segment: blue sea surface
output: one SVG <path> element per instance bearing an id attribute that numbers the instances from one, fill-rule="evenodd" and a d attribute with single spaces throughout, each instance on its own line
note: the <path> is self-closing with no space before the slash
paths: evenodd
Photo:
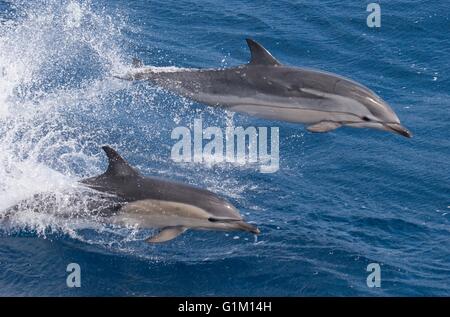
<path id="1" fill-rule="evenodd" d="M 0 1 L 0 217 L 10 207 L 41 192 L 55 192 L 58 206 L 37 205 L 38 210 L 18 210 L 0 223 L 0 295 L 123 296 L 141 295 L 336 296 L 450 296 L 450 3 L 446 1 L 381 1 L 381 28 L 369 28 L 366 22 L 368 1 L 340 1 L 162 0 L 110 1 L 46 0 L 42 1 Z M 146 65 L 203 68 L 229 67 L 249 62 L 246 37 L 255 38 L 284 64 L 316 68 L 349 77 L 371 88 L 392 106 L 402 122 L 415 135 L 410 139 L 378 130 L 343 128 L 324 134 L 311 134 L 301 125 L 260 119 L 194 103 L 141 82 L 132 84 L 113 77 L 128 70 L 133 56 L 142 59 Z M 166 244 L 150 245 L 144 241 L 152 231 L 112 227 L 78 215 L 87 209 L 76 181 L 103 172 L 107 162 L 100 148 L 105 143 L 113 146 L 144 174 L 163 177 L 203 187 L 227 197 L 247 220 L 261 229 L 258 239 L 244 232 L 190 231 Z M 171 159 L 172 129 L 181 126 L 191 127 L 201 117 L 205 126 L 280 127 L 280 170 L 264 175 L 255 164 L 228 164 L 176 163 Z M 81 268 L 81 288 L 69 288 L 66 284 L 68 263 L 78 263 Z M 368 264 L 377 262 L 381 269 L 381 287 L 367 287 Z M 71 199 L 76 191 L 79 199 Z"/>

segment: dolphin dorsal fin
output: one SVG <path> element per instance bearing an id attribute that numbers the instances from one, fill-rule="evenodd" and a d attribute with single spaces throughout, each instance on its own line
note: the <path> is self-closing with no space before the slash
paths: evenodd
<path id="1" fill-rule="evenodd" d="M 250 50 L 251 54 L 251 59 L 249 64 L 254 65 L 268 65 L 277 66 L 282 64 L 276 60 L 271 54 L 268 50 L 267 50 L 261 45 L 255 41 L 251 39 L 247 38 L 246 40 Z"/>
<path id="2" fill-rule="evenodd" d="M 108 146 L 103 146 L 102 148 L 105 152 L 108 158 L 109 163 L 107 170 L 104 174 L 111 177 L 120 176 L 124 177 L 125 176 L 136 176 L 140 174 L 133 168 L 112 148 Z"/>

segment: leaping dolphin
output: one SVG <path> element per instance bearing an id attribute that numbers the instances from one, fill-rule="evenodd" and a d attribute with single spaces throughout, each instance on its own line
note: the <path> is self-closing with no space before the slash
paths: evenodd
<path id="1" fill-rule="evenodd" d="M 262 46 L 252 39 L 246 39 L 252 58 L 248 64 L 224 69 L 190 69 L 163 67 L 145 67 L 137 58 L 133 62 L 135 69 L 124 76 L 117 77 L 129 80 L 147 80 L 167 90 L 201 103 L 211 106 L 221 106 L 229 110 L 248 114 L 264 118 L 305 124 L 310 132 L 327 132 L 343 126 L 362 128 L 372 128 L 394 132 L 407 137 L 412 137 L 411 133 L 400 124 L 400 120 L 388 104 L 368 88 L 354 81 L 332 73 L 311 69 L 287 66 L 280 63 Z"/>
<path id="2" fill-rule="evenodd" d="M 259 228 L 245 222 L 235 207 L 230 203 L 212 192 L 181 183 L 150 177 L 144 177 L 127 163 L 115 150 L 108 146 L 103 147 L 109 161 L 109 165 L 105 173 L 95 177 L 82 180 L 80 182 L 97 191 L 115 195 L 123 202 L 122 206 L 111 215 L 111 222 L 123 225 L 136 225 L 140 228 L 159 228 L 162 230 L 156 235 L 146 240 L 151 243 L 163 242 L 173 239 L 188 229 L 219 230 L 231 231 L 238 230 L 259 234 Z"/>

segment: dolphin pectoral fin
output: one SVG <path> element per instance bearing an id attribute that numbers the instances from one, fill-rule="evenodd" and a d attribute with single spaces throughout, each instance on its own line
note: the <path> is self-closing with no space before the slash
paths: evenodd
<path id="1" fill-rule="evenodd" d="M 185 232 L 187 228 L 179 226 L 180 227 L 168 227 L 164 228 L 157 234 L 147 239 L 146 242 L 151 243 L 159 243 L 168 241 L 173 239 Z"/>
<path id="2" fill-rule="evenodd" d="M 341 125 L 340 123 L 329 121 L 322 121 L 320 122 L 307 127 L 307 130 L 311 132 L 328 132 L 336 129 L 340 127 Z"/>

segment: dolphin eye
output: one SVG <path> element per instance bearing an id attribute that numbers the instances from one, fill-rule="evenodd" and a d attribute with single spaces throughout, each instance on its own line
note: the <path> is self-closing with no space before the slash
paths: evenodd
<path id="1" fill-rule="evenodd" d="M 367 122 L 371 121 L 371 119 L 366 116 L 365 116 L 361 118 L 363 119 L 363 120 Z"/>

